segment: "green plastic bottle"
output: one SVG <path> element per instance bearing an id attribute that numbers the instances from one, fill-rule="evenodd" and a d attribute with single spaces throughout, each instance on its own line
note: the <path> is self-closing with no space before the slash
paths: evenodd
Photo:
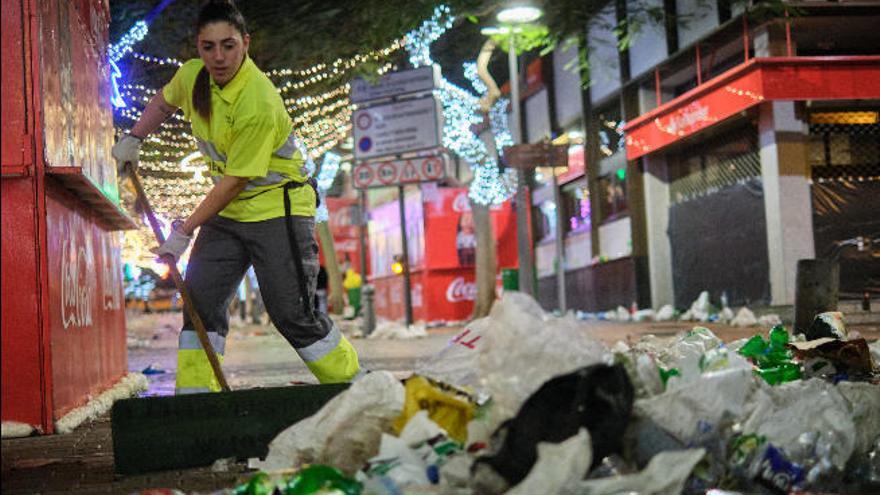
<path id="1" fill-rule="evenodd" d="M 246 482 L 235 487 L 234 492 L 233 490 L 234 495 L 270 495 L 274 492 L 275 486 L 267 473 L 261 471 L 255 474 Z"/>
<path id="2" fill-rule="evenodd" d="M 755 373 L 765 380 L 768 384 L 773 385 L 800 379 L 802 375 L 799 365 L 791 362 L 783 362 L 776 366 L 755 370 Z"/>
<path id="3" fill-rule="evenodd" d="M 306 495 L 323 494 L 346 495 L 360 495 L 362 490 L 362 484 L 357 481 L 346 476 L 339 470 L 330 466 L 322 465 L 311 465 L 296 474 L 280 488 L 283 495 Z"/>
<path id="4" fill-rule="evenodd" d="M 789 335 L 787 331 L 783 325 L 776 325 L 771 329 L 769 334 L 770 346 L 773 349 L 784 349 L 789 341 Z"/>
<path id="5" fill-rule="evenodd" d="M 756 358 L 764 354 L 768 346 L 764 339 L 761 335 L 757 334 L 751 338 L 739 349 L 739 353 L 745 357 L 750 358 Z"/>

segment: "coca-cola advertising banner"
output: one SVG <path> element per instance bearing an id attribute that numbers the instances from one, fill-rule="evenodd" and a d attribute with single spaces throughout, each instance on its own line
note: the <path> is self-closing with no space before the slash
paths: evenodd
<path id="1" fill-rule="evenodd" d="M 429 186 L 422 188 L 421 208 L 413 205 L 407 207 L 407 222 L 414 234 L 409 236 L 411 252 L 414 246 L 420 252 L 411 254 L 411 277 L 413 313 L 415 319 L 429 322 L 442 321 L 461 321 L 470 317 L 476 295 L 475 274 L 476 252 L 476 237 L 473 215 L 466 188 L 438 188 Z M 492 226 L 495 234 L 498 269 L 517 266 L 515 217 L 511 206 L 508 202 L 491 208 Z M 402 319 L 405 313 L 402 275 L 385 275 L 371 279 L 375 289 L 375 306 L 377 315 L 390 319 Z M 371 213 L 371 223 L 381 217 L 388 234 L 379 239 L 371 239 L 371 245 L 381 246 L 392 237 L 393 232 L 399 231 L 399 216 L 383 215 L 378 210 Z M 424 230 L 423 243 L 417 232 Z"/>
<path id="2" fill-rule="evenodd" d="M 65 191 L 54 190 L 47 197 L 47 254 L 49 278 L 49 318 L 52 352 L 52 374 L 54 413 L 58 418 L 74 407 L 81 406 L 90 394 L 115 382 L 125 373 L 127 359 L 121 255 L 121 240 L 119 232 L 106 232 L 96 220 L 94 213 L 82 207 Z"/>
<path id="3" fill-rule="evenodd" d="M 345 263 L 359 273 L 361 270 L 360 255 L 359 232 L 358 226 L 353 223 L 354 214 L 358 201 L 354 198 L 332 198 L 326 198 L 329 215 L 329 226 L 333 238 L 335 251 L 337 255 L 337 260 L 341 267 Z M 323 249 L 319 253 L 321 264 L 326 266 Z"/>
<path id="4" fill-rule="evenodd" d="M 476 294 L 476 288 L 473 271 L 445 270 L 432 272 L 420 271 L 412 276 L 412 294 L 413 314 L 415 319 L 428 322 L 447 321 L 460 321 L 468 319 L 471 315 Z M 392 320 L 404 319 L 405 311 L 402 275 L 374 280 L 375 293 L 374 302 L 377 315 Z"/>
<path id="5" fill-rule="evenodd" d="M 476 235 L 473 215 L 466 188 L 442 188 L 423 195 L 425 220 L 425 266 L 429 269 L 443 269 L 473 267 L 476 262 Z M 514 215 L 509 201 L 494 207 L 490 211 L 496 243 L 497 265 L 502 268 L 517 266 L 516 245 L 516 228 Z"/>

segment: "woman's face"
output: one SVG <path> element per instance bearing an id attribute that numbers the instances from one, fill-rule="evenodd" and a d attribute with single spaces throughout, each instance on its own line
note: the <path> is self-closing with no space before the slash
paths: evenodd
<path id="1" fill-rule="evenodd" d="M 199 55 L 216 84 L 222 86 L 233 78 L 244 59 L 249 45 L 249 36 L 241 34 L 231 23 L 219 21 L 204 25 L 198 33 L 197 42 Z"/>

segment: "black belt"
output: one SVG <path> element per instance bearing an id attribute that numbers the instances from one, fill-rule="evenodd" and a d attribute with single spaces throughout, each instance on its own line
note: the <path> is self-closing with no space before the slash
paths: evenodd
<path id="1" fill-rule="evenodd" d="M 289 181 L 283 185 L 284 191 L 284 195 L 285 221 L 292 254 L 295 267 L 298 272 L 298 283 L 301 294 L 301 302 L 306 315 L 314 319 L 314 306 L 313 302 L 309 300 L 305 275 L 302 262 L 302 254 L 295 236 L 291 214 L 291 205 L 289 195 L 289 191 L 309 184 L 314 189 L 316 198 L 316 207 L 320 205 L 320 197 L 317 190 L 317 181 L 311 177 L 308 181 L 302 182 Z"/>

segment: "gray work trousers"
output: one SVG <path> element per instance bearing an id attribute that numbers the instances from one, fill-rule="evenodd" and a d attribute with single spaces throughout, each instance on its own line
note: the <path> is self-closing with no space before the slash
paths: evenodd
<path id="1" fill-rule="evenodd" d="M 319 266 L 318 247 L 314 234 L 315 222 L 313 217 L 292 216 L 295 237 L 302 257 L 303 274 L 297 273 L 292 254 L 284 217 L 257 222 L 240 222 L 216 216 L 201 226 L 192 249 L 185 276 L 185 282 L 208 332 L 216 332 L 224 338 L 228 333 L 228 307 L 249 266 L 253 265 L 267 313 L 274 325 L 294 348 L 303 348 L 327 336 L 334 325 L 325 313 L 314 312 L 314 317 L 303 308 L 297 277 L 305 275 L 309 301 L 314 301 Z M 183 330 L 195 330 L 185 310 Z"/>

